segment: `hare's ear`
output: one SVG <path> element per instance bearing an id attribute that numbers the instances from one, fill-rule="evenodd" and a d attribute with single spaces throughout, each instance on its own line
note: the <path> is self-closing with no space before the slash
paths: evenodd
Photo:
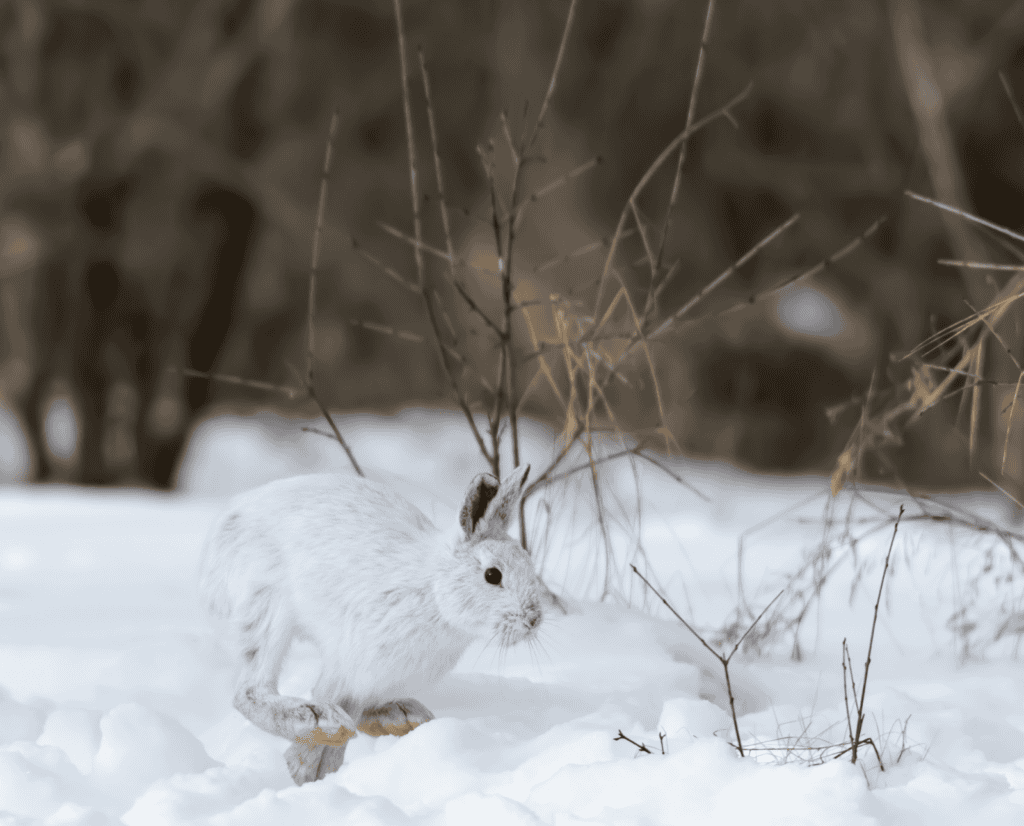
<path id="1" fill-rule="evenodd" d="M 479 535 L 505 533 L 516 512 L 519 501 L 530 469 L 530 465 L 521 465 L 509 474 L 492 495 L 483 514 L 475 524 L 473 533 Z"/>
<path id="2" fill-rule="evenodd" d="M 490 502 L 494 499 L 499 490 L 499 485 L 496 479 L 488 474 L 481 474 L 474 478 L 469 487 L 459 517 L 460 524 L 468 538 L 473 534 L 484 515 Z"/>

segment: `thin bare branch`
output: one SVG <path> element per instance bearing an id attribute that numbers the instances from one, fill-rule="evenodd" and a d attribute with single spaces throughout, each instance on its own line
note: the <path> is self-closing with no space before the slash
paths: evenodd
<path id="1" fill-rule="evenodd" d="M 437 317 L 426 284 L 426 268 L 423 256 L 422 224 L 418 188 L 415 136 L 412 117 L 404 27 L 400 0 L 393 0 L 400 60 L 401 82 L 410 182 L 410 193 L 414 230 L 413 246 L 418 286 L 433 335 L 436 350 L 447 380 L 454 393 L 483 456 L 490 461 L 490 457 L 467 401 L 452 371 L 442 339 Z M 400 237 L 408 238 L 402 232 L 389 228 Z M 437 251 L 442 259 L 451 260 L 447 254 Z"/>
<path id="2" fill-rule="evenodd" d="M 893 529 L 893 534 L 887 554 L 874 609 L 874 613 L 861 688 L 861 695 L 857 710 L 857 724 L 852 746 L 852 763 L 856 764 L 858 747 L 860 743 L 864 716 L 864 708 L 869 671 L 878 614 L 885 580 L 899 524 L 904 512 L 904 508 L 901 504 Z"/>
<path id="3" fill-rule="evenodd" d="M 685 128 L 691 127 L 695 117 L 698 95 L 704 71 L 706 54 L 715 10 L 716 0 L 708 0 L 704 28 L 702 34 L 687 113 Z M 655 273 L 660 271 L 662 264 L 665 244 L 671 228 L 672 214 L 678 199 L 678 195 L 681 187 L 682 171 L 686 159 L 688 147 L 688 140 L 684 140 L 680 146 L 671 193 L 661 232 L 657 255 L 651 270 Z"/>
<path id="4" fill-rule="evenodd" d="M 771 607 L 782 595 L 785 591 L 780 591 L 765 607 L 757 617 L 748 627 L 744 633 L 735 644 L 732 650 L 726 659 L 729 661 L 739 648 L 749 634 Z"/>
<path id="5" fill-rule="evenodd" d="M 426 252 L 449 264 L 453 263 L 447 253 L 419 239 L 414 238 L 389 224 L 383 221 L 376 221 L 377 225 L 387 233 L 412 246 L 419 256 L 422 257 L 422 252 Z"/>
<path id="6" fill-rule="evenodd" d="M 490 219 L 476 214 L 469 208 L 463 205 L 455 204 L 449 201 L 443 199 L 438 195 L 433 195 L 429 193 L 423 193 L 422 197 L 425 204 L 443 200 L 448 211 L 458 213 L 465 217 L 481 223 L 490 224 Z"/>
<path id="7" fill-rule="evenodd" d="M 752 294 L 748 298 L 720 311 L 688 320 L 675 328 L 698 322 L 721 317 L 750 307 L 779 292 L 795 283 L 812 277 L 837 263 L 850 254 L 874 234 L 887 219 L 883 216 L 875 221 L 866 231 L 824 260 L 795 276 L 785 279 L 782 283 Z"/>
<path id="8" fill-rule="evenodd" d="M 644 257 L 648 263 L 650 270 L 651 286 L 649 290 L 649 295 L 652 291 L 656 282 L 657 266 L 655 255 L 641 211 L 635 200 L 631 200 L 629 204 L 638 231 L 644 248 Z"/>
<path id="9" fill-rule="evenodd" d="M 991 484 L 1019 507 L 1024 508 L 1024 504 L 1018 498 L 1014 496 L 1003 487 L 998 484 L 990 477 L 983 472 L 979 471 L 979 475 Z"/>
<path id="10" fill-rule="evenodd" d="M 315 345 L 315 326 L 314 322 L 316 287 L 320 253 L 320 243 L 325 213 L 328 184 L 332 158 L 333 146 L 339 119 L 339 109 L 335 108 L 332 114 L 325 150 L 319 189 L 317 212 L 312 244 L 307 311 L 307 350 L 306 381 L 311 385 L 313 381 L 313 364 Z"/>
<path id="11" fill-rule="evenodd" d="M 1024 129 L 1024 116 L 1017 102 L 1011 85 L 1005 71 L 1001 70 L 998 73 L 1002 85 L 1015 116 L 1022 129 Z"/>
<path id="12" fill-rule="evenodd" d="M 311 433 L 335 441 L 335 437 L 332 433 L 313 427 L 304 426 L 299 429 L 303 432 Z"/>
<path id="13" fill-rule="evenodd" d="M 969 269 L 1001 271 L 1024 272 L 1024 265 L 999 264 L 976 262 L 970 262 L 953 259 L 940 259 L 936 262 L 941 265 Z"/>
<path id="14" fill-rule="evenodd" d="M 632 570 L 663 603 L 671 612 L 723 666 L 734 726 L 734 730 L 737 740 L 736 747 L 740 755 L 744 757 L 744 750 L 738 725 L 738 720 L 728 667 L 731 660 L 742 642 L 769 609 L 785 592 L 781 590 L 749 626 L 727 657 L 710 646 L 702 636 L 690 625 L 658 591 L 638 569 L 635 565 L 631 564 Z"/>
<path id="15" fill-rule="evenodd" d="M 602 162 L 601 156 L 597 156 L 563 175 L 534 192 L 517 207 L 514 213 L 514 222 L 518 225 L 521 221 L 527 207 L 559 189 L 586 172 L 599 166 Z"/>
<path id="16" fill-rule="evenodd" d="M 500 111 L 500 120 L 503 133 L 507 141 L 513 164 L 517 166 L 521 163 L 521 159 L 516 147 L 516 143 L 513 137 L 508 120 L 506 110 Z"/>
<path id="17" fill-rule="evenodd" d="M 650 338 L 654 338 L 662 334 L 712 291 L 719 286 L 772 241 L 795 224 L 800 218 L 800 214 L 795 214 L 785 222 L 762 239 L 717 277 L 703 288 L 699 292 L 668 318 L 651 333 Z"/>
<path id="18" fill-rule="evenodd" d="M 356 239 L 352 237 L 351 242 L 352 249 L 363 258 L 378 268 L 387 276 L 410 292 L 415 293 L 419 293 L 419 287 L 415 284 L 408 281 L 395 270 L 376 257 L 358 243 Z"/>
<path id="19" fill-rule="evenodd" d="M 664 277 L 660 279 L 655 289 L 649 292 L 647 303 L 645 307 L 645 320 L 650 318 L 656 309 L 660 298 L 666 287 L 680 270 L 681 259 L 677 259 L 670 267 Z"/>
<path id="20" fill-rule="evenodd" d="M 360 476 L 365 476 L 354 456 L 350 448 L 340 432 L 332 416 L 320 399 L 314 387 L 310 385 L 309 390 L 309 394 L 318 407 L 324 419 L 328 422 L 335 437 L 344 450 L 349 460 L 356 472 Z"/>
<path id="21" fill-rule="evenodd" d="M 429 78 L 423 53 L 420 48 L 419 59 L 427 109 L 429 130 L 433 154 L 435 174 L 439 195 L 439 204 L 446 243 L 449 279 L 470 310 L 475 313 L 500 337 L 500 328 L 473 299 L 459 279 L 456 272 L 456 257 L 452 238 L 447 204 L 445 199 L 443 174 L 439 151 L 435 117 L 430 88 Z"/>
<path id="22" fill-rule="evenodd" d="M 1024 242 L 1024 236 L 965 211 L 933 199 L 918 194 L 906 189 L 905 194 L 914 199 L 934 206 L 945 211 L 959 216 L 967 220 L 995 231 L 1020 242 Z"/>
<path id="23" fill-rule="evenodd" d="M 689 489 L 703 501 L 710 502 L 710 498 L 697 488 L 683 478 L 662 462 L 649 454 L 644 452 L 640 448 L 633 451 L 637 457 L 646 461 L 662 471 L 673 479 L 678 483 Z"/>
<path id="24" fill-rule="evenodd" d="M 334 141 L 339 119 L 338 109 L 336 107 L 332 114 L 325 150 L 318 197 L 318 206 L 312 244 L 307 307 L 307 357 L 305 379 L 308 394 L 314 401 L 327 421 L 357 474 L 364 475 L 351 450 L 326 407 L 321 401 L 315 388 L 314 376 L 315 326 L 315 309 L 316 287 L 320 253 L 320 245 L 326 206 L 328 181 L 330 172 Z"/>
<path id="25" fill-rule="evenodd" d="M 519 194 L 526 157 L 532 151 L 554 93 L 575 17 L 578 0 L 571 0 L 558 51 L 547 89 L 534 126 L 527 139 L 525 130 L 520 148 L 517 152 L 506 120 L 505 124 L 513 157 L 513 170 L 506 245 L 502 255 L 501 233 L 497 223 L 497 199 L 492 170 L 487 169 L 491 184 L 492 205 L 495 216 L 495 229 L 496 245 L 501 263 L 502 293 L 504 320 L 502 327 L 502 341 L 506 364 L 505 377 L 507 384 L 507 406 L 509 418 L 513 463 L 518 467 L 520 450 L 518 431 L 518 407 L 517 376 L 511 319 L 513 309 L 511 297 L 512 293 L 513 258 L 517 225 L 516 212 L 519 207 Z M 521 540 L 525 547 L 526 537 L 525 524 L 520 520 Z"/>
<path id="26" fill-rule="evenodd" d="M 969 462 L 973 466 L 976 460 L 976 454 L 979 437 L 981 396 L 982 386 L 979 380 L 982 374 L 985 354 L 985 339 L 980 337 L 977 343 L 974 369 L 975 375 L 971 390 L 971 406 L 969 432 Z"/>
<path id="27" fill-rule="evenodd" d="M 991 335 L 997 340 L 1013 363 L 1019 373 L 1024 370 L 1012 350 L 988 320 L 984 314 L 978 312 L 970 303 L 965 301 L 967 305 L 986 327 Z"/>
<path id="28" fill-rule="evenodd" d="M 200 371 L 189 368 L 182 368 L 182 374 L 190 378 L 205 379 L 247 388 L 283 394 L 291 400 L 298 399 L 306 394 L 306 390 L 271 383 L 258 380 L 246 379 L 232 375 Z"/>
<path id="29" fill-rule="evenodd" d="M 621 213 L 615 232 L 612 237 L 601 278 L 595 307 L 600 308 L 603 288 L 611 271 L 612 263 L 625 229 L 625 225 L 630 209 L 629 202 L 636 200 L 657 172 L 680 145 L 692 135 L 719 118 L 727 111 L 737 106 L 748 97 L 753 88 L 752 83 L 724 105 L 685 129 L 665 147 L 638 182 Z"/>
<path id="30" fill-rule="evenodd" d="M 502 334 L 501 328 L 490 317 L 476 302 L 461 283 L 456 280 L 453 285 L 460 296 L 471 310 L 500 338 Z"/>
<path id="31" fill-rule="evenodd" d="M 843 677 L 844 699 L 844 707 L 846 714 L 847 727 L 849 742 L 852 744 L 854 737 L 852 719 L 850 711 L 848 689 L 847 691 L 848 679 L 847 662 L 849 655 L 846 638 L 842 640 L 842 663 Z M 852 671 L 852 663 L 849 671 Z M 853 695 L 857 696 L 855 690 Z"/>
<path id="32" fill-rule="evenodd" d="M 881 226 L 888 220 L 887 216 L 882 216 L 874 221 L 862 234 L 852 240 L 843 247 L 814 266 L 787 280 L 780 284 L 752 297 L 751 301 L 745 302 L 748 304 L 758 300 L 766 295 L 777 292 L 799 281 L 812 278 L 834 265 L 854 251 L 876 233 Z"/>
<path id="33" fill-rule="evenodd" d="M 542 128 L 549 105 L 557 85 L 558 78 L 564 57 L 570 33 L 573 25 L 578 4 L 578 0 L 571 0 L 558 51 L 547 89 L 539 111 L 538 116 L 529 139 L 524 141 L 524 146 L 527 152 L 532 148 L 540 129 Z"/>
<path id="34" fill-rule="evenodd" d="M 430 87 L 429 77 L 423 52 L 421 47 L 418 53 L 427 112 L 429 131 L 433 154 L 435 175 L 439 196 L 438 200 L 442 221 L 450 270 L 450 275 L 453 282 L 457 281 L 455 267 L 456 258 L 452 238 L 448 210 L 445 196 L 443 172 L 440 158 L 435 116 Z"/>
<path id="35" fill-rule="evenodd" d="M 556 257 L 542 263 L 534 269 L 533 274 L 537 275 L 545 271 L 568 261 L 590 253 L 602 248 L 607 248 L 609 242 L 607 238 L 603 238 L 597 241 L 591 242 L 576 249 L 564 255 Z M 623 238 L 629 237 L 637 232 L 634 228 L 630 228 L 623 233 Z M 595 279 L 591 285 L 599 284 L 599 279 Z"/>
<path id="36" fill-rule="evenodd" d="M 1022 380 L 1024 380 L 1024 371 L 1022 371 L 1019 376 L 1016 384 L 1010 408 L 1005 438 L 1004 443 L 1004 447 L 1001 464 L 1001 472 L 1005 472 L 1005 466 L 1007 458 L 1010 439 L 1018 397 L 1021 388 Z"/>
<path id="37" fill-rule="evenodd" d="M 403 340 L 415 343 L 423 343 L 424 339 L 422 335 L 409 331 L 396 329 L 387 325 L 365 320 L 349 319 L 349 324 L 374 332 L 394 337 Z"/>

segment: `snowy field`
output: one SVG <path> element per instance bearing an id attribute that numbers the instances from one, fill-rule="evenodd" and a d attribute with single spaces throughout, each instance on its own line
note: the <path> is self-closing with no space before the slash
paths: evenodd
<path id="1" fill-rule="evenodd" d="M 566 596 L 569 614 L 546 617 L 537 645 L 505 652 L 474 646 L 445 681 L 418 697 L 438 718 L 401 738 L 359 736 L 349 744 L 344 767 L 327 779 L 295 788 L 281 758 L 289 743 L 256 729 L 231 707 L 235 665 L 198 607 L 193 576 L 204 533 L 230 494 L 283 475 L 346 467 L 337 445 L 268 416 L 254 421 L 214 419 L 195 435 L 176 495 L 0 485 L 0 823 L 5 824 L 496 824 L 916 824 L 1024 824 L 1024 669 L 1014 652 L 1022 629 L 1006 547 L 992 533 L 960 532 L 949 519 L 921 519 L 915 502 L 877 492 L 852 512 L 850 526 L 862 539 L 807 568 L 762 621 L 770 633 L 755 651 L 740 650 L 731 667 L 747 758 L 738 757 L 720 666 L 660 604 L 641 612 L 643 587 L 619 559 L 613 581 L 620 598 L 594 602 L 604 580 L 588 574 L 601 545 L 580 484 L 552 494 L 553 519 L 532 538 L 550 587 Z M 623 549 L 641 537 L 649 571 L 684 617 L 711 637 L 744 601 L 755 615 L 821 547 L 828 504 L 827 479 L 759 477 L 709 463 L 674 463 L 705 500 L 647 465 L 634 474 L 623 464 L 606 490 L 610 530 Z M 459 418 L 411 410 L 398 417 L 339 420 L 369 475 L 392 482 L 437 521 L 452 520 L 470 477 L 482 470 Z M 894 548 L 874 645 L 863 732 L 878 745 L 885 769 L 865 747 L 856 766 L 824 747 L 844 739 L 842 639 L 848 640 L 859 686 L 882 564 L 900 503 L 908 506 Z M 1021 514 L 997 496 L 948 498 L 947 502 L 1021 533 Z M 281 691 L 307 696 L 318 665 L 311 651 L 298 647 L 287 663 Z M 527 427 L 527 460 L 540 469 L 550 454 L 550 433 Z M 8 428 L 0 453 L 10 479 L 20 454 Z M 816 570 L 830 573 L 818 599 L 810 599 Z M 644 505 L 639 523 L 630 496 L 638 479 Z M 742 538 L 742 594 L 736 566 Z M 804 612 L 798 631 L 784 624 Z M 790 659 L 796 638 L 802 658 Z"/>

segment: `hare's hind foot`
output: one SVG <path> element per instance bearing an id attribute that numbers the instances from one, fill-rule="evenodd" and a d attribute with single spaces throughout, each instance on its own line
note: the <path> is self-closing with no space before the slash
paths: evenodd
<path id="1" fill-rule="evenodd" d="M 339 730 L 335 737 L 327 737 L 325 732 L 318 728 L 308 734 L 296 737 L 296 741 L 285 753 L 285 759 L 294 782 L 298 785 L 321 779 L 338 770 L 343 763 L 347 741 L 354 733 L 350 734 L 348 729 Z M 403 736 L 419 725 L 434 718 L 431 712 L 415 699 L 404 699 L 363 711 L 357 730 L 374 737 L 389 735 Z"/>
<path id="2" fill-rule="evenodd" d="M 343 763 L 347 742 L 337 747 L 316 742 L 311 748 L 308 743 L 300 738 L 287 749 L 284 756 L 288 768 L 294 782 L 300 786 L 307 782 L 323 779 L 328 775 L 337 771 Z"/>
<path id="3" fill-rule="evenodd" d="M 269 686 L 249 686 L 240 689 L 235 698 L 235 707 L 254 724 L 268 732 L 294 741 L 285 754 L 290 774 L 297 785 L 321 778 L 337 770 L 342 763 L 347 741 L 356 735 L 356 724 L 344 709 L 334 704 L 304 700 L 280 695 Z"/>
<path id="4" fill-rule="evenodd" d="M 343 762 L 347 742 L 356 734 L 351 718 L 338 705 L 310 703 L 309 706 L 316 716 L 316 726 L 294 737 L 295 743 L 285 752 L 285 760 L 294 782 L 298 785 L 320 779 L 338 770 Z M 335 725 L 341 718 L 347 722 Z"/>
<path id="5" fill-rule="evenodd" d="M 384 704 L 379 707 L 364 710 L 360 718 L 358 726 L 359 731 L 373 737 L 388 735 L 403 736 L 421 724 L 434 719 L 433 714 L 422 704 L 414 699 L 403 699 Z"/>
<path id="6" fill-rule="evenodd" d="M 315 743 L 330 742 L 334 745 L 340 745 L 337 740 L 344 742 L 356 735 L 354 720 L 340 705 L 306 700 L 277 694 L 277 690 L 266 685 L 248 685 L 241 688 L 236 694 L 234 701 L 235 708 L 254 724 L 267 732 L 290 740 L 308 741 L 311 747 Z"/>

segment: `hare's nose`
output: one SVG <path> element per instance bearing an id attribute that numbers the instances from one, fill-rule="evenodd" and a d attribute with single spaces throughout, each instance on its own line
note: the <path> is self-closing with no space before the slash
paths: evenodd
<path id="1" fill-rule="evenodd" d="M 527 608 L 526 621 L 527 625 L 532 629 L 539 625 L 542 615 L 538 605 L 532 605 Z"/>

